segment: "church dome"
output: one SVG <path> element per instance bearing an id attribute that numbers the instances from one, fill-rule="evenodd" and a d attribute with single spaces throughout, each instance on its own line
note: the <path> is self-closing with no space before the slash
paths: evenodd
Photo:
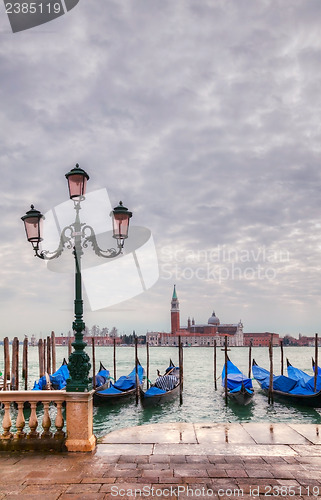
<path id="1" fill-rule="evenodd" d="M 217 318 L 216 316 L 214 311 L 213 310 L 212 316 L 209 318 L 208 323 L 210 325 L 219 325 L 220 323 L 218 316 Z"/>

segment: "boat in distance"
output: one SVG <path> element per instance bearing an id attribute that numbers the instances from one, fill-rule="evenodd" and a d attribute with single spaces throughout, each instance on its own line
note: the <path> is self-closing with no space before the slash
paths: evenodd
<path id="1" fill-rule="evenodd" d="M 158 372 L 158 376 L 154 383 L 150 388 L 145 391 L 140 386 L 140 397 L 143 407 L 147 407 L 159 405 L 159 404 L 173 400 L 180 392 L 180 372 L 179 367 L 175 366 L 172 360 L 170 360 L 170 363 L 163 376 Z"/>
<path id="2" fill-rule="evenodd" d="M 238 367 L 231 362 L 229 358 L 227 360 L 227 395 L 230 400 L 235 402 L 241 405 L 248 405 L 252 400 L 254 394 L 254 390 L 251 378 L 247 377 L 240 371 Z M 225 363 L 222 372 L 222 386 L 225 387 Z"/>
<path id="3" fill-rule="evenodd" d="M 318 377 L 317 390 L 318 391 L 314 392 L 314 377 L 309 377 L 309 380 L 299 379 L 289 377 L 282 375 L 277 376 L 273 375 L 273 396 L 279 400 L 301 405 L 317 408 L 321 408 L 321 377 Z M 269 393 L 269 388 L 270 372 L 267 370 L 257 365 L 257 363 L 253 359 L 252 372 L 254 377 L 257 381 L 266 395 Z"/>

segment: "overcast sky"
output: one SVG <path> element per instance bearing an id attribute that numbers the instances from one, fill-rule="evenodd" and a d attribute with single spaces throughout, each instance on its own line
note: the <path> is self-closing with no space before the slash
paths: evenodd
<path id="1" fill-rule="evenodd" d="M 121 200 L 134 213 L 130 230 L 138 226 L 151 230 L 158 257 L 159 279 L 148 290 L 123 302 L 92 311 L 86 294 L 84 322 L 110 328 L 116 326 L 123 333 L 170 330 L 170 300 L 175 283 L 180 304 L 182 326 L 190 315 L 198 323 L 206 323 L 214 309 L 222 324 L 243 321 L 245 332 L 274 332 L 291 335 L 320 333 L 321 313 L 321 33 L 321 4 L 319 0 L 81 0 L 75 8 L 57 20 L 13 35 L 2 2 L 0 6 L 0 72 L 1 76 L 0 137 L 2 211 L 0 251 L 0 337 L 69 332 L 73 318 L 73 275 L 51 272 L 41 260 L 34 257 L 20 218 L 33 204 L 44 213 L 69 199 L 65 175 L 77 162 L 89 173 L 88 193 L 106 187 L 112 207 Z M 125 274 L 120 279 L 125 290 L 128 286 Z"/>

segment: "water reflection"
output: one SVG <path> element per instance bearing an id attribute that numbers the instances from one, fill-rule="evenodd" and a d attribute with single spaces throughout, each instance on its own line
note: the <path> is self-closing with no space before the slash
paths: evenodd
<path id="1" fill-rule="evenodd" d="M 228 401 L 228 405 L 227 412 L 229 415 L 229 417 L 234 416 L 229 421 L 237 422 L 241 421 L 243 422 L 247 422 L 252 420 L 255 414 L 255 409 L 256 405 L 254 399 L 252 399 L 252 401 L 247 405 L 239 405 L 235 402 L 231 400 L 232 401 Z"/>

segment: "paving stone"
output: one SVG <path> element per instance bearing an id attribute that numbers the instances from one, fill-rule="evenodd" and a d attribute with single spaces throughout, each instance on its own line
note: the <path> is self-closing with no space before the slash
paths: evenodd
<path id="1" fill-rule="evenodd" d="M 286 432 L 282 438 L 282 433 L 285 424 L 273 424 L 273 431 L 270 430 L 271 424 L 263 424 L 255 428 L 242 424 L 210 424 L 206 426 L 199 424 L 180 424 L 180 431 L 173 423 L 167 427 L 172 435 L 179 435 L 180 442 L 169 443 L 157 429 L 157 424 L 151 426 L 149 436 L 156 436 L 157 441 L 148 444 L 128 443 L 100 444 L 94 453 L 68 454 L 49 454 L 35 453 L 0 455 L 0 498 L 11 496 L 47 500 L 55 499 L 70 500 L 74 498 L 88 499 L 117 498 L 111 495 L 111 488 L 116 485 L 120 488 L 129 484 L 141 489 L 150 484 L 162 488 L 184 486 L 194 488 L 211 488 L 216 492 L 220 489 L 243 488 L 244 498 L 250 495 L 254 487 L 260 488 L 261 499 L 268 488 L 294 487 L 302 489 L 302 494 L 311 500 L 313 487 L 318 488 L 321 495 L 321 444 L 311 444 L 312 437 L 318 438 L 314 423 L 311 429 L 304 424 L 286 426 Z M 227 442 L 204 444 L 193 442 L 196 427 L 200 429 L 205 443 L 206 432 L 210 433 L 213 441 L 213 428 L 224 432 L 228 431 L 228 438 L 241 427 L 244 439 L 249 440 L 243 432 L 253 433 L 251 437 L 258 439 L 259 429 L 263 429 L 262 444 L 247 444 Z M 266 445 L 266 434 L 269 440 Z"/>
<path id="2" fill-rule="evenodd" d="M 18 494 L 22 491 L 24 490 L 25 486 L 24 484 L 20 484 L 8 483 L 6 484 L 0 484 L 0 494 L 8 494 L 6 493 Z"/>
<path id="3" fill-rule="evenodd" d="M 123 463 L 119 462 L 121 463 L 116 464 L 116 470 L 136 469 L 137 469 L 138 465 L 137 463 Z"/>
<path id="4" fill-rule="evenodd" d="M 101 493 L 73 493 L 75 494 L 69 493 L 65 494 L 67 493 L 62 494 L 59 498 L 59 500 L 102 500 L 105 498 L 105 494 L 103 492 Z"/>
<path id="5" fill-rule="evenodd" d="M 112 473 L 113 477 L 128 477 L 132 478 L 135 477 L 139 477 L 142 475 L 142 471 L 137 469 L 133 470 L 129 470 L 131 469 L 127 470 L 114 470 Z M 106 477 L 106 476 L 107 475 L 103 476 Z"/>
<path id="6" fill-rule="evenodd" d="M 137 478 L 137 483 L 141 484 L 145 484 L 147 480 L 148 481 L 151 481 L 149 482 L 158 484 L 159 482 L 159 477 L 156 472 L 155 471 L 153 476 L 145 477 L 141 477 Z"/>
<path id="7" fill-rule="evenodd" d="M 211 463 L 226 463 L 226 460 L 224 456 L 222 455 L 207 455 L 207 457 Z"/>
<path id="8" fill-rule="evenodd" d="M 128 482 L 129 480 L 134 483 L 136 482 L 137 483 L 139 479 L 142 479 L 140 478 L 136 478 L 130 477 L 132 478 L 122 477 L 117 477 L 114 482 L 119 484 Z"/>
<path id="9" fill-rule="evenodd" d="M 111 477 L 85 477 L 87 478 L 83 478 L 81 481 L 82 484 L 96 484 L 94 483 L 103 484 L 108 484 L 115 483 L 116 479 L 117 478 Z"/>
<path id="10" fill-rule="evenodd" d="M 44 495 L 41 491 L 40 493 L 22 494 L 18 496 L 19 500 L 21 499 L 26 500 L 32 500 L 37 499 L 42 500 L 44 499 Z M 62 498 L 61 493 L 50 493 L 45 495 L 46 500 L 55 500 L 60 499 Z M 8 499 L 6 498 L 10 498 L 14 495 L 8 495 L 0 496 L 1 500 L 3 498 Z"/>
<path id="11" fill-rule="evenodd" d="M 170 457 L 166 455 L 151 455 L 149 458 L 149 463 L 169 463 L 170 459 Z"/>
<path id="12" fill-rule="evenodd" d="M 206 468 L 202 469 L 197 468 L 193 467 L 186 467 L 185 465 L 191 465 L 189 464 L 184 464 L 184 466 L 180 467 L 176 466 L 174 468 L 174 477 L 195 477 L 193 476 L 200 477 L 208 477 L 208 474 Z"/>
<path id="13" fill-rule="evenodd" d="M 26 485 L 21 493 L 21 497 L 22 496 L 26 494 L 41 494 L 45 497 L 47 497 L 47 494 L 55 494 L 59 495 L 64 492 L 65 492 L 68 487 L 68 485 L 60 485 L 59 487 L 56 485 L 37 485 L 33 484 L 33 485 Z"/>
<path id="14" fill-rule="evenodd" d="M 186 456 L 184 455 L 174 455 L 169 457 L 170 463 L 186 463 Z"/>
<path id="15" fill-rule="evenodd" d="M 294 479 L 277 479 L 278 483 L 283 486 L 291 486 L 297 488 L 300 486 L 299 482 Z"/>
<path id="16" fill-rule="evenodd" d="M 115 455 L 109 454 L 111 455 L 105 455 L 105 454 L 100 452 L 100 446 L 97 446 L 97 450 L 95 451 L 95 455 L 96 454 L 94 458 L 99 459 L 99 462 L 102 463 L 116 463 L 119 461 L 120 457 L 119 455 Z"/>
<path id="17" fill-rule="evenodd" d="M 162 476 L 163 478 L 166 477 L 173 477 L 173 470 L 171 469 L 164 470 L 160 471 L 159 469 L 155 469 L 151 470 L 143 470 L 141 476 L 143 478 L 153 477 L 157 476 L 158 477 Z"/>
<path id="18" fill-rule="evenodd" d="M 58 475 L 51 471 L 47 476 L 39 474 L 36 470 L 35 472 L 27 474 L 25 480 L 30 484 L 42 484 L 46 483 L 51 484 L 70 484 L 74 483 L 75 484 L 81 482 L 82 477 L 80 473 L 60 472 Z"/>
<path id="19" fill-rule="evenodd" d="M 208 477 L 204 476 L 205 477 L 199 476 L 184 476 L 183 480 L 182 482 L 186 484 L 191 485 L 199 483 L 203 483 L 207 484 L 209 479 Z"/>
<path id="20" fill-rule="evenodd" d="M 207 444 L 213 443 L 213 445 L 217 445 L 217 443 L 244 444 L 254 444 L 255 441 L 246 430 L 239 424 L 210 424 L 212 425 L 194 424 L 197 440 L 201 444 Z"/>
<path id="21" fill-rule="evenodd" d="M 208 468 L 208 467 L 206 468 L 208 476 L 212 478 L 219 477 L 228 477 L 228 475 L 225 469 L 221 468 L 223 469 L 213 468 Z"/>
<path id="22" fill-rule="evenodd" d="M 245 469 L 236 469 L 230 470 L 232 469 L 227 469 L 226 472 L 228 477 L 236 478 L 243 477 L 248 477 L 248 475 Z"/>
<path id="23" fill-rule="evenodd" d="M 209 459 L 207 456 L 203 456 L 193 455 L 195 456 L 191 455 L 193 456 L 186 456 L 186 462 L 189 463 L 196 463 L 209 464 Z"/>
<path id="24" fill-rule="evenodd" d="M 294 479 L 295 477 L 295 472 L 291 472 L 291 469 L 281 469 L 275 468 L 277 469 L 271 469 L 270 471 L 273 476 L 274 477 L 280 479 Z"/>
<path id="25" fill-rule="evenodd" d="M 260 469 L 248 469 L 247 472 L 248 476 L 252 478 L 273 478 L 273 477 L 272 473 L 268 470 Z"/>
<path id="26" fill-rule="evenodd" d="M 135 462 L 138 464 L 143 463 L 148 463 L 149 461 L 149 455 L 137 455 L 135 458 Z"/>
<path id="27" fill-rule="evenodd" d="M 97 492 L 101 489 L 101 484 L 86 484 L 83 483 L 79 484 L 75 484 L 68 486 L 65 492 L 69 494 L 69 493 L 76 494 L 83 492 L 84 493 L 90 493 Z"/>

